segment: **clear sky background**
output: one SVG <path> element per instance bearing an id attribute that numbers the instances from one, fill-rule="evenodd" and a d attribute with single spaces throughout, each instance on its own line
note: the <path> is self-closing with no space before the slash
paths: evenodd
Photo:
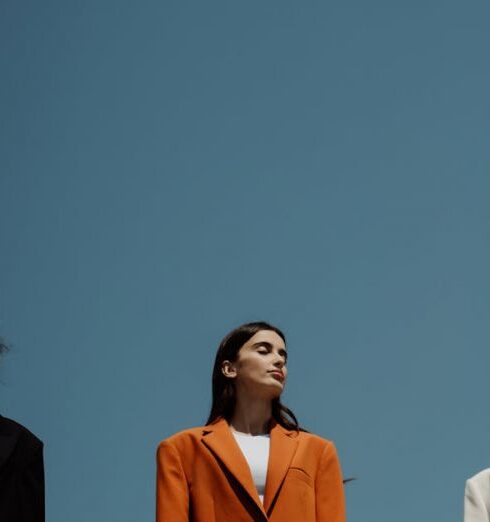
<path id="1" fill-rule="evenodd" d="M 490 465 L 489 365 L 490 257 L 490 137 L 489 3 L 484 1 L 220 2 L 154 1 L 2 1 L 0 6 L 1 106 L 0 131 L 0 332 L 13 347 L 1 366 L 0 412 L 23 423 L 45 441 L 48 522 L 129 522 L 154 520 L 155 452 L 158 441 L 181 429 L 203 424 L 209 411 L 211 369 L 217 345 L 228 330 L 245 321 L 265 319 L 283 328 L 288 338 L 290 376 L 283 399 L 307 429 L 336 442 L 345 475 L 359 478 L 347 486 L 348 522 L 461 522 L 464 479 Z"/>

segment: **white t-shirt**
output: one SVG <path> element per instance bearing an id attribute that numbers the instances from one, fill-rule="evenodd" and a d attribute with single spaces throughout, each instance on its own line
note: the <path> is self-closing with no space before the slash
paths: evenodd
<path id="1" fill-rule="evenodd" d="M 264 497 L 270 445 L 270 435 L 252 435 L 240 433 L 233 431 L 233 434 L 249 465 L 254 483 L 258 491 L 259 497 L 262 502 Z"/>

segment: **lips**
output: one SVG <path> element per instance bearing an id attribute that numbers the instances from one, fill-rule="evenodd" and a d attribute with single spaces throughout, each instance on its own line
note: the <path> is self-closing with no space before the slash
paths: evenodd
<path id="1" fill-rule="evenodd" d="M 284 381 L 284 374 L 280 371 L 275 370 L 275 371 L 268 372 L 272 374 L 272 376 L 278 380 Z"/>

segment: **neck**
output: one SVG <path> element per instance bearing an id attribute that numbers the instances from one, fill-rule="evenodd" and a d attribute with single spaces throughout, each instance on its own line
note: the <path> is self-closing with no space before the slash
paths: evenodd
<path id="1" fill-rule="evenodd" d="M 242 393 L 238 393 L 233 416 L 230 425 L 233 430 L 253 435 L 264 434 L 269 432 L 269 427 L 272 416 L 272 408 L 270 399 L 266 399 L 254 397 L 248 397 Z"/>

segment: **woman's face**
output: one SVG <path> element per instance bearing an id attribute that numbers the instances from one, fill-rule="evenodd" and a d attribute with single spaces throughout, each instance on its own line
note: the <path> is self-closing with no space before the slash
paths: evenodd
<path id="1" fill-rule="evenodd" d="M 276 332 L 268 330 L 261 330 L 252 336 L 240 349 L 235 362 L 224 361 L 223 372 L 227 377 L 236 378 L 235 385 L 239 388 L 245 389 L 250 393 L 268 398 L 278 397 L 283 391 L 287 375 L 286 363 L 287 359 L 287 354 L 284 341 Z"/>

